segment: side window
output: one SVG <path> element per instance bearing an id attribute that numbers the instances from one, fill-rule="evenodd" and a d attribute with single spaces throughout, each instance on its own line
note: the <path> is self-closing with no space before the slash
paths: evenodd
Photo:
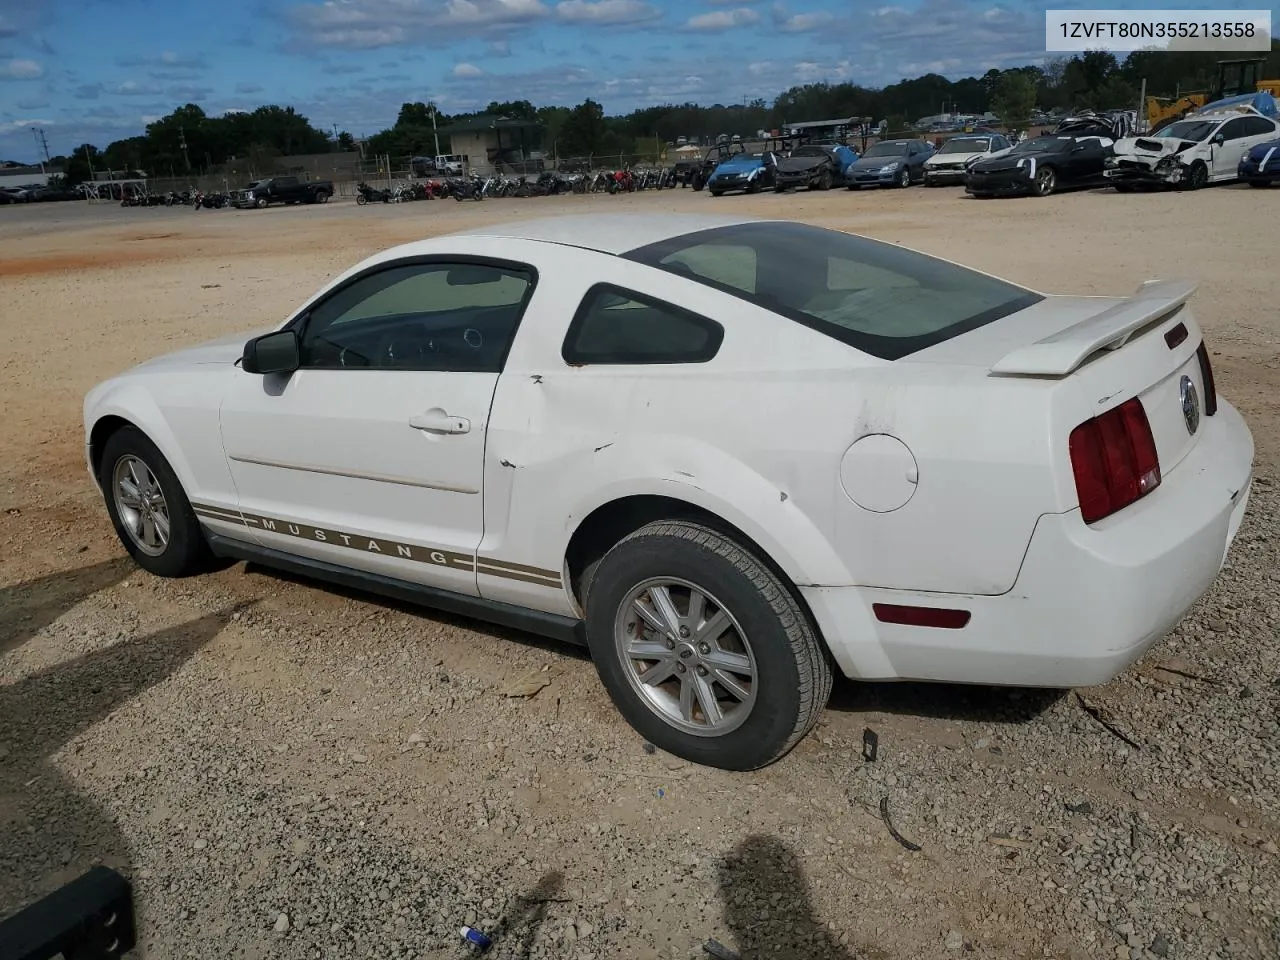
<path id="1" fill-rule="evenodd" d="M 1226 141 L 1242 138 L 1248 135 L 1248 129 L 1247 118 L 1235 118 L 1223 125 L 1219 132 Z"/>
<path id="2" fill-rule="evenodd" d="M 299 343 L 303 368 L 358 368 L 468 372 L 500 372 L 534 282 L 533 270 L 514 266 L 473 263 L 420 262 L 397 265 L 363 276 L 336 291 L 310 311 L 304 320 Z"/>
<path id="3" fill-rule="evenodd" d="M 606 284 L 599 284 L 589 290 L 570 324 L 561 353 L 566 362 L 577 364 L 664 364 L 705 362 L 715 356 L 723 339 L 723 327 L 712 320 L 662 301 Z"/>
<path id="4" fill-rule="evenodd" d="M 1263 117 L 1250 116 L 1244 118 L 1246 125 L 1245 136 L 1275 135 L 1277 129 L 1275 124 L 1271 121 Z"/>

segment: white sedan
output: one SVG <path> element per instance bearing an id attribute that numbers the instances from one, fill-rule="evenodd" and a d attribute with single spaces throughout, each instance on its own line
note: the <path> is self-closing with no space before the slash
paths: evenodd
<path id="1" fill-rule="evenodd" d="M 192 574 L 215 557 L 244 559 L 587 645 L 616 707 L 645 738 L 676 755 L 728 769 L 752 769 L 781 757 L 817 722 L 837 670 L 849 677 L 1065 687 L 1108 681 L 1175 625 L 1215 579 L 1246 508 L 1253 458 L 1252 436 L 1237 411 L 1218 396 L 1188 284 L 1152 281 L 1127 298 L 1050 296 L 890 244 L 796 223 L 725 217 L 612 215 L 525 221 L 412 243 L 376 255 L 333 280 L 284 324 L 261 335 L 204 345 L 151 361 L 93 388 L 83 405 L 88 463 L 122 543 L 139 565 L 160 577 Z"/>

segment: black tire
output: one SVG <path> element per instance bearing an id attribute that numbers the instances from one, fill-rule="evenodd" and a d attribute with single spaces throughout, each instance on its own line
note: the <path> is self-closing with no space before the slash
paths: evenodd
<path id="1" fill-rule="evenodd" d="M 654 522 L 628 535 L 604 555 L 585 585 L 586 633 L 598 674 L 619 711 L 639 734 L 655 745 L 685 760 L 729 770 L 752 770 L 772 763 L 793 748 L 815 725 L 832 691 L 832 669 L 826 650 L 792 592 L 767 565 L 731 537 L 701 524 L 675 520 Z M 720 735 L 699 735 L 680 730 L 635 690 L 630 679 L 631 664 L 619 652 L 614 630 L 620 609 L 634 590 L 654 578 L 672 578 L 690 583 L 724 605 L 749 639 L 755 665 L 754 703 L 740 724 Z"/>
<path id="2" fill-rule="evenodd" d="M 1209 181 L 1209 175 L 1207 167 L 1203 161 L 1196 161 L 1191 167 L 1183 184 L 1183 189 L 1190 191 L 1198 190 L 1206 186 Z"/>
<path id="3" fill-rule="evenodd" d="M 846 188 L 850 191 L 856 191 L 860 189 L 860 184 L 848 184 Z"/>
<path id="4" fill-rule="evenodd" d="M 896 186 L 905 189 L 911 185 L 911 175 L 909 167 L 904 167 L 897 181 Z"/>
<path id="5" fill-rule="evenodd" d="M 152 574 L 169 578 L 184 577 L 207 570 L 213 557 L 189 501 L 178 479 L 165 458 L 151 440 L 136 427 L 126 426 L 113 433 L 104 444 L 99 477 L 110 518 L 120 541 L 135 563 Z M 142 550 L 130 534 L 121 518 L 114 494 L 114 475 L 117 464 L 125 457 L 133 457 L 145 464 L 157 481 L 168 509 L 170 528 L 168 543 L 160 554 L 154 556 Z"/>
<path id="6" fill-rule="evenodd" d="M 324 190 L 319 190 L 314 195 L 314 202 L 321 204 L 325 203 L 328 201 L 330 194 Z"/>
<path id="7" fill-rule="evenodd" d="M 368 198 L 363 194 L 357 194 L 356 201 L 357 205 L 366 205 L 368 202 Z"/>
<path id="8" fill-rule="evenodd" d="M 831 189 L 833 182 L 833 176 L 830 170 L 825 170 L 820 174 L 816 189 L 824 191 Z"/>
<path id="9" fill-rule="evenodd" d="M 786 188 L 781 185 L 775 185 L 773 189 L 775 193 L 779 194 L 784 193 Z"/>
<path id="10" fill-rule="evenodd" d="M 709 190 L 710 195 L 713 197 L 719 197 L 723 195 L 723 191 L 712 189 L 714 190 Z"/>
<path id="11" fill-rule="evenodd" d="M 267 207 L 269 202 L 266 198 L 258 198 L 255 202 L 256 207 L 259 209 L 263 209 Z"/>

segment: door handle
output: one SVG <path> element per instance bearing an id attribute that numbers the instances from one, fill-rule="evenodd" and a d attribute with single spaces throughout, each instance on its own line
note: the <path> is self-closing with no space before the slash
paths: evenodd
<path id="1" fill-rule="evenodd" d="M 434 408 L 423 413 L 412 416 L 408 422 L 412 428 L 426 432 L 441 434 L 464 434 L 470 432 L 471 424 L 468 419 L 449 415 L 445 410 L 438 408 Z"/>

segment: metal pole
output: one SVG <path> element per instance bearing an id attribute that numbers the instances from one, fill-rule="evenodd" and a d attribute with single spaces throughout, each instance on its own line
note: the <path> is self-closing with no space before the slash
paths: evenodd
<path id="1" fill-rule="evenodd" d="M 433 103 L 431 114 L 432 118 L 433 136 L 436 156 L 440 156 L 441 154 L 438 136 L 436 119 L 437 117 L 437 111 Z"/>
<path id="2" fill-rule="evenodd" d="M 1147 82 L 1145 76 L 1141 82 L 1141 87 L 1138 104 L 1138 110 L 1137 115 L 1139 123 L 1139 130 L 1144 133 L 1148 132 L 1149 122 L 1145 105 Z"/>

